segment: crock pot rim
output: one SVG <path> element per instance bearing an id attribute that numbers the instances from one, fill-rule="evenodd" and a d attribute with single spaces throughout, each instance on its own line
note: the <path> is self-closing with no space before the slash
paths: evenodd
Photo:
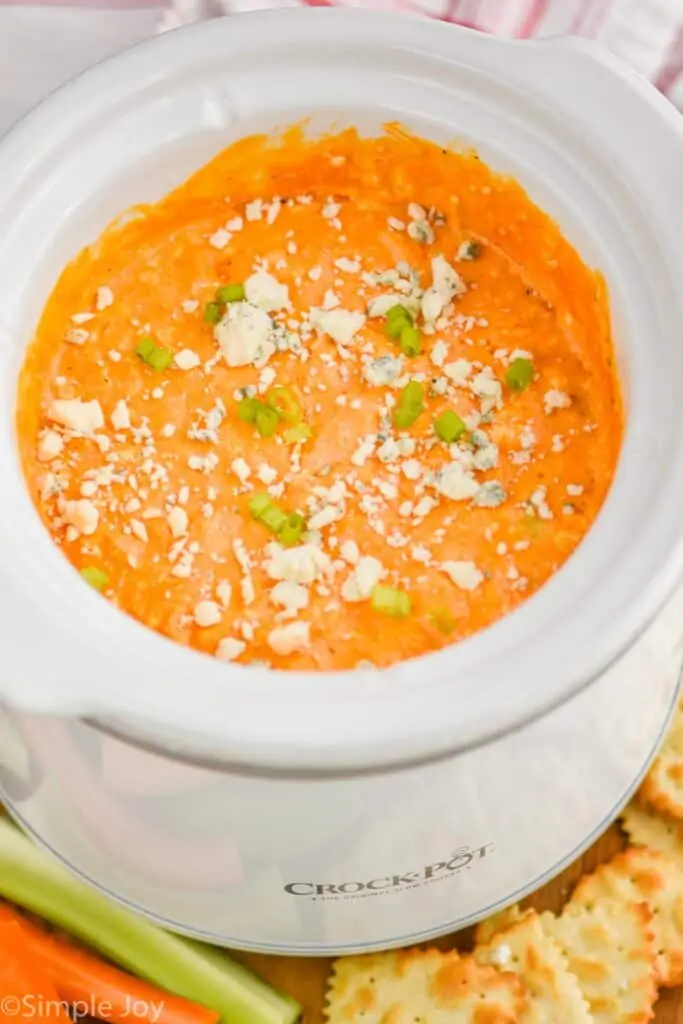
<path id="1" fill-rule="evenodd" d="M 444 756 L 455 748 L 486 742 L 496 735 L 541 716 L 570 698 L 607 667 L 609 663 L 625 651 L 656 614 L 682 574 L 683 562 L 682 538 L 678 535 L 676 550 L 672 550 L 666 565 L 652 576 L 645 599 L 641 600 L 638 613 L 631 607 L 631 615 L 602 647 L 603 659 L 592 658 L 592 671 L 573 677 L 552 695 L 545 693 L 546 700 L 539 699 L 525 714 L 509 714 L 493 728 L 491 719 L 488 728 L 477 735 L 459 736 L 454 732 L 453 743 L 417 741 L 410 750 L 394 751 L 397 763 L 404 756 L 409 759 L 421 760 L 426 758 Z M 346 10 L 314 11 L 261 12 L 230 19 L 229 32 L 237 32 L 239 24 L 263 25 L 272 33 L 278 29 L 291 28 L 296 18 L 300 24 L 326 21 L 328 26 L 334 20 L 339 30 L 348 29 L 362 21 L 364 38 L 373 33 L 384 36 L 393 22 L 395 35 L 401 35 L 397 26 L 402 24 L 423 46 L 429 36 L 431 49 L 445 60 L 449 57 L 440 41 L 445 29 L 442 25 L 406 15 L 394 15 Z M 470 44 L 481 51 L 488 49 L 490 55 L 494 48 L 510 53 L 513 46 L 519 54 L 523 48 L 527 55 L 541 47 L 555 46 L 554 57 L 570 52 L 587 55 L 593 63 L 597 56 L 601 64 L 611 70 L 630 90 L 632 100 L 639 96 L 650 107 L 658 110 L 661 125 L 666 121 L 682 141 L 683 127 L 675 118 L 679 117 L 672 107 L 619 61 L 604 54 L 593 45 L 574 42 L 512 42 L 477 36 L 476 44 L 471 37 Z M 122 721 L 121 693 L 95 694 L 77 688 L 70 695 L 60 694 L 65 700 L 55 700 L 56 694 L 45 686 L 40 694 L 36 691 L 19 694 L 10 686 L 5 686 L 7 702 L 41 709 L 48 712 L 84 715 L 99 720 L 106 716 L 100 724 L 111 727 L 114 721 Z M 209 32 L 216 30 L 217 21 L 175 32 L 158 40 L 145 42 L 117 57 L 105 62 L 93 71 L 85 72 L 77 81 L 59 89 L 53 100 L 57 101 L 73 92 L 79 81 L 92 82 L 94 76 L 115 66 L 121 69 L 135 54 L 161 52 L 160 46 L 177 47 L 185 44 L 173 41 L 172 36 L 198 42 L 209 37 Z M 135 711 L 136 726 L 123 731 L 135 741 L 141 741 L 144 735 L 146 745 L 153 749 L 182 753 L 181 731 L 172 743 L 158 742 L 159 707 L 152 709 L 148 701 L 142 699 Z M 363 748 L 340 756 L 338 751 L 330 750 L 323 760 L 332 770 L 348 766 L 349 770 L 393 762 L 387 748 L 375 752 L 367 745 Z M 284 763 L 280 754 L 275 755 L 270 767 L 314 768 L 318 762 L 306 757 L 304 751 L 297 752 L 290 744 Z M 257 756 L 256 745 L 242 747 L 235 763 L 246 765 L 269 765 L 269 757 L 264 749 Z M 379 677 L 389 673 L 355 673 L 354 678 L 368 684 L 367 700 L 371 700 Z M 190 654 L 194 667 L 200 672 L 200 658 L 193 653 L 177 650 L 177 657 L 189 667 L 190 663 L 185 654 Z M 249 670 L 251 688 L 256 691 L 264 674 L 258 670 Z M 457 34 L 460 39 L 475 35 L 465 30 L 449 26 L 447 32 Z M 269 682 L 275 675 L 285 683 L 292 677 L 266 671 Z M 21 124 L 30 128 L 36 114 L 30 114 Z M 132 637 L 132 629 L 141 629 L 138 624 L 126 623 L 126 629 Z M 182 726 L 182 712 L 173 717 L 175 726 Z M 241 670 L 227 670 L 224 683 L 226 696 L 229 690 L 228 672 Z M 421 659 L 412 663 L 403 663 L 416 668 L 427 660 Z M 49 108 L 52 101 L 48 100 L 38 109 L 44 111 Z M 83 595 L 83 608 L 86 601 L 98 601 L 93 597 Z M 453 694 L 457 698 L 457 684 L 453 682 Z M 485 632 L 489 636 L 500 624 Z M 325 692 L 325 700 L 332 700 L 330 693 Z M 10 141 L 19 129 L 15 128 L 10 135 Z M 474 643 L 485 634 L 479 634 L 473 639 Z M 523 606 L 529 607 L 538 595 Z M 208 662 L 204 660 L 208 680 Z M 315 757 L 320 760 L 321 753 L 319 749 Z M 472 643 L 468 640 L 460 649 Z M 382 684 L 381 689 L 387 693 L 387 688 Z M 508 616 L 503 623 L 514 617 Z M 450 40 L 457 38 L 451 34 Z"/>

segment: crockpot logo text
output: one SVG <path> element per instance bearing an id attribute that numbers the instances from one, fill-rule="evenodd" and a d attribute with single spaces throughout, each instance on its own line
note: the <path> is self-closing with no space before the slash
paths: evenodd
<path id="1" fill-rule="evenodd" d="M 284 886 L 284 891 L 293 896 L 324 899 L 356 898 L 363 896 L 386 894 L 444 881 L 462 871 L 467 870 L 490 853 L 493 848 L 491 843 L 475 848 L 465 847 L 455 850 L 449 859 L 436 862 L 418 870 L 409 871 L 404 873 L 382 876 L 365 881 L 344 881 L 339 883 L 305 882 L 293 882 Z"/>

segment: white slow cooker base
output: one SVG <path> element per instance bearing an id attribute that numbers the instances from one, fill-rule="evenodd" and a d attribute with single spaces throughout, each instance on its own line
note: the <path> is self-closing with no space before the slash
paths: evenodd
<path id="1" fill-rule="evenodd" d="M 577 698 L 531 726 L 447 761 L 388 774 L 325 780 L 249 777 L 198 768 L 139 750 L 78 721 L 20 716 L 6 717 L 5 799 L 17 820 L 85 879 L 168 927 L 218 944 L 268 953 L 326 955 L 409 944 L 462 928 L 543 884 L 570 862 L 608 826 L 634 790 L 655 753 L 676 697 L 682 656 L 683 591 L 627 655 Z"/>

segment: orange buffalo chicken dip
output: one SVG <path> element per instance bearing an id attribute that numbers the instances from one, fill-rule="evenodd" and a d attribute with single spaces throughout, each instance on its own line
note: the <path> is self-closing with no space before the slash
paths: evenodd
<path id="1" fill-rule="evenodd" d="M 278 139 L 252 138 L 234 144 L 161 202 L 129 212 L 67 266 L 46 306 L 21 376 L 17 425 L 23 464 L 32 495 L 53 538 L 85 579 L 120 609 L 177 641 L 224 659 L 291 669 L 337 669 L 387 664 L 446 646 L 494 622 L 530 596 L 560 567 L 590 529 L 614 474 L 622 430 L 620 396 L 613 361 L 605 286 L 515 182 L 492 173 L 476 155 L 446 151 L 390 125 L 380 138 L 360 139 L 353 130 L 312 142 L 296 128 Z"/>

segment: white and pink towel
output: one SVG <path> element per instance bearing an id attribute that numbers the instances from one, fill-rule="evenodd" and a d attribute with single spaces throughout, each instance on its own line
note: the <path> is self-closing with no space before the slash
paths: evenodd
<path id="1" fill-rule="evenodd" d="M 595 38 L 650 79 L 683 110 L 683 0 L 22 0 L 0 0 L 0 133 L 28 107 L 62 81 L 92 63 L 148 35 L 200 19 L 272 7 L 350 7 L 405 11 L 467 25 L 485 32 L 521 38 L 569 33 Z"/>

